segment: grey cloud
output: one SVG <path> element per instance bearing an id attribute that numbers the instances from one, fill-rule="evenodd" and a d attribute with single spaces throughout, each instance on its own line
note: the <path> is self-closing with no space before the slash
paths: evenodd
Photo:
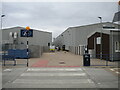
<path id="1" fill-rule="evenodd" d="M 82 25 L 99 22 L 98 18 L 96 17 L 101 16 L 103 17 L 103 21 L 112 21 L 113 16 L 116 11 L 117 13 L 118 8 L 116 3 L 110 2 L 107 3 L 103 2 L 104 3 L 96 2 L 89 2 L 91 3 L 86 2 L 82 3 L 82 2 L 62 2 L 63 3 L 48 2 L 34 3 L 36 2 L 31 3 L 27 2 L 28 3 L 22 2 L 24 3 L 9 2 L 11 3 L 3 3 L 3 12 L 6 16 L 4 19 L 3 24 L 4 27 L 19 26 L 30 26 L 33 28 L 44 29 L 48 31 L 53 31 L 53 37 L 55 37 L 60 33 L 70 26 L 75 26 Z"/>

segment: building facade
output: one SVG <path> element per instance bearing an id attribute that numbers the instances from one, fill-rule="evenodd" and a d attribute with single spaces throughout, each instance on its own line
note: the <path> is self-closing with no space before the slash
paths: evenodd
<path id="1" fill-rule="evenodd" d="M 116 30 L 111 30 L 110 33 L 110 56 L 111 54 L 110 58 L 111 56 L 110 60 L 113 61 L 118 61 L 119 60 L 120 62 L 120 29 Z"/>
<path id="2" fill-rule="evenodd" d="M 113 27 L 118 28 L 118 24 L 116 24 L 108 22 L 103 22 L 105 23 L 99 23 L 88 25 L 74 27 L 70 27 L 61 34 L 56 38 L 54 43 L 57 47 L 58 46 L 62 47 L 64 45 L 66 50 L 67 50 L 76 54 L 81 54 L 81 55 L 83 54 L 83 50 L 84 46 L 86 46 L 88 44 L 87 40 L 89 35 L 93 33 L 94 32 L 98 32 L 96 31 L 100 32 L 102 31 L 104 33 L 110 34 L 110 31 L 104 30 L 103 31 L 103 26 Z"/>
<path id="3" fill-rule="evenodd" d="M 101 32 L 94 32 L 94 34 L 90 35 L 88 38 L 88 45 L 89 53 L 93 56 L 91 57 L 96 58 L 103 59 L 113 61 L 120 61 L 120 30 L 118 29 L 108 29 L 110 30 L 106 30 L 110 32 L 110 34 L 102 33 L 101 35 Z M 102 39 L 101 41 L 101 37 L 102 35 Z"/>
<path id="4" fill-rule="evenodd" d="M 27 47 L 26 48 L 27 44 L 27 37 L 21 37 L 21 30 L 26 28 L 20 27 L 14 27 L 12 28 L 2 29 L 2 43 L 1 41 L 3 49 L 26 49 Z M 31 51 L 32 57 L 36 57 L 40 55 L 37 54 L 43 53 L 42 52 L 50 50 L 48 49 L 48 45 L 52 43 L 52 33 L 50 32 L 41 31 L 33 29 L 32 28 L 33 32 L 33 37 L 29 37 L 29 48 Z M 37 52 L 38 51 L 40 52 Z"/>
<path id="5" fill-rule="evenodd" d="M 88 38 L 88 45 L 89 53 L 93 56 L 91 57 L 98 58 L 105 59 L 109 57 L 110 53 L 110 41 L 109 36 L 110 38 L 109 34 L 98 32 L 96 32 L 89 37 Z M 102 42 L 101 39 L 101 35 L 102 37 Z"/>

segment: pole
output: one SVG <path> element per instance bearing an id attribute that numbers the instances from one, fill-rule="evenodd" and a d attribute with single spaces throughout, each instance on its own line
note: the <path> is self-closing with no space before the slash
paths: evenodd
<path id="1" fill-rule="evenodd" d="M 112 56 L 112 62 L 113 60 L 113 56 L 114 52 L 113 43 L 114 45 L 113 35 L 113 31 L 111 31 L 111 35 L 112 41 L 111 40 L 112 46 L 111 44 L 112 48 L 111 46 L 112 50 L 112 55 L 110 55 L 110 58 Z"/>
<path id="2" fill-rule="evenodd" d="M 2 30 L 2 25 L 3 21 L 2 23 L 2 18 L 6 16 L 5 15 L 2 15 L 0 16 L 1 20 L 1 32 Z M 6 46 L 4 42 L 4 52 L 2 49 L 3 52 L 4 57 L 5 55 L 5 50 Z M 3 39 L 3 38 L 2 37 L 2 39 Z M 4 65 L 5 65 L 5 64 L 4 63 Z"/>
<path id="3" fill-rule="evenodd" d="M 101 46 L 100 44 L 101 48 L 100 46 L 101 50 L 100 48 L 101 54 L 100 52 L 101 58 L 102 61 L 102 53 L 103 55 L 102 48 L 102 18 L 100 19 L 101 27 L 101 35 L 100 33 L 101 41 Z"/>
<path id="4" fill-rule="evenodd" d="M 100 35 L 101 39 L 100 50 L 100 58 L 102 61 L 102 53 L 103 55 L 102 50 L 102 17 L 97 17 L 100 19 L 101 29 Z"/>
<path id="5" fill-rule="evenodd" d="M 31 28 L 27 26 L 26 28 L 27 40 L 27 68 L 29 64 L 29 40 L 28 36 L 29 32 L 28 32 L 30 29 Z"/>
<path id="6" fill-rule="evenodd" d="M 108 57 L 106 55 L 106 66 L 108 66 Z"/>
<path id="7" fill-rule="evenodd" d="M 2 29 L 2 14 L 1 16 L 1 31 Z"/>
<path id="8" fill-rule="evenodd" d="M 28 29 L 27 32 L 27 66 L 28 68 L 29 60 L 29 42 L 28 33 Z"/>

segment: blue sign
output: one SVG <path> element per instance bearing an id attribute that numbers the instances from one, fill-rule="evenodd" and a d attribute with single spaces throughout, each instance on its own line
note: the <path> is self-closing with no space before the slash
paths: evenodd
<path id="1" fill-rule="evenodd" d="M 33 30 L 32 29 L 28 30 L 24 29 L 21 29 L 21 37 L 33 37 Z"/>

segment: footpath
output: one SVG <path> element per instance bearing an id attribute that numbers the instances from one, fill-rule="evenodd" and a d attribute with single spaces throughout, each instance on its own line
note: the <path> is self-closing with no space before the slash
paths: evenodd
<path id="1" fill-rule="evenodd" d="M 74 54 L 69 52 L 61 51 L 60 52 L 56 51 L 56 52 L 43 53 L 43 55 L 39 58 L 30 58 L 29 61 L 29 66 L 27 67 L 83 67 L 83 56 L 78 55 L 74 55 Z M 91 62 L 91 66 L 88 67 L 101 67 L 108 68 L 106 67 L 117 68 L 118 66 L 118 62 L 112 62 L 108 61 L 108 63 L 106 60 L 94 59 L 91 58 L 90 60 Z M 17 68 L 22 67 L 26 67 L 27 59 L 16 59 L 17 64 L 15 65 L 17 66 L 13 66 L 13 63 L 15 62 L 10 61 L 6 61 L 6 66 L 3 66 L 3 68 L 7 67 L 11 67 L 15 68 L 19 67 Z"/>

